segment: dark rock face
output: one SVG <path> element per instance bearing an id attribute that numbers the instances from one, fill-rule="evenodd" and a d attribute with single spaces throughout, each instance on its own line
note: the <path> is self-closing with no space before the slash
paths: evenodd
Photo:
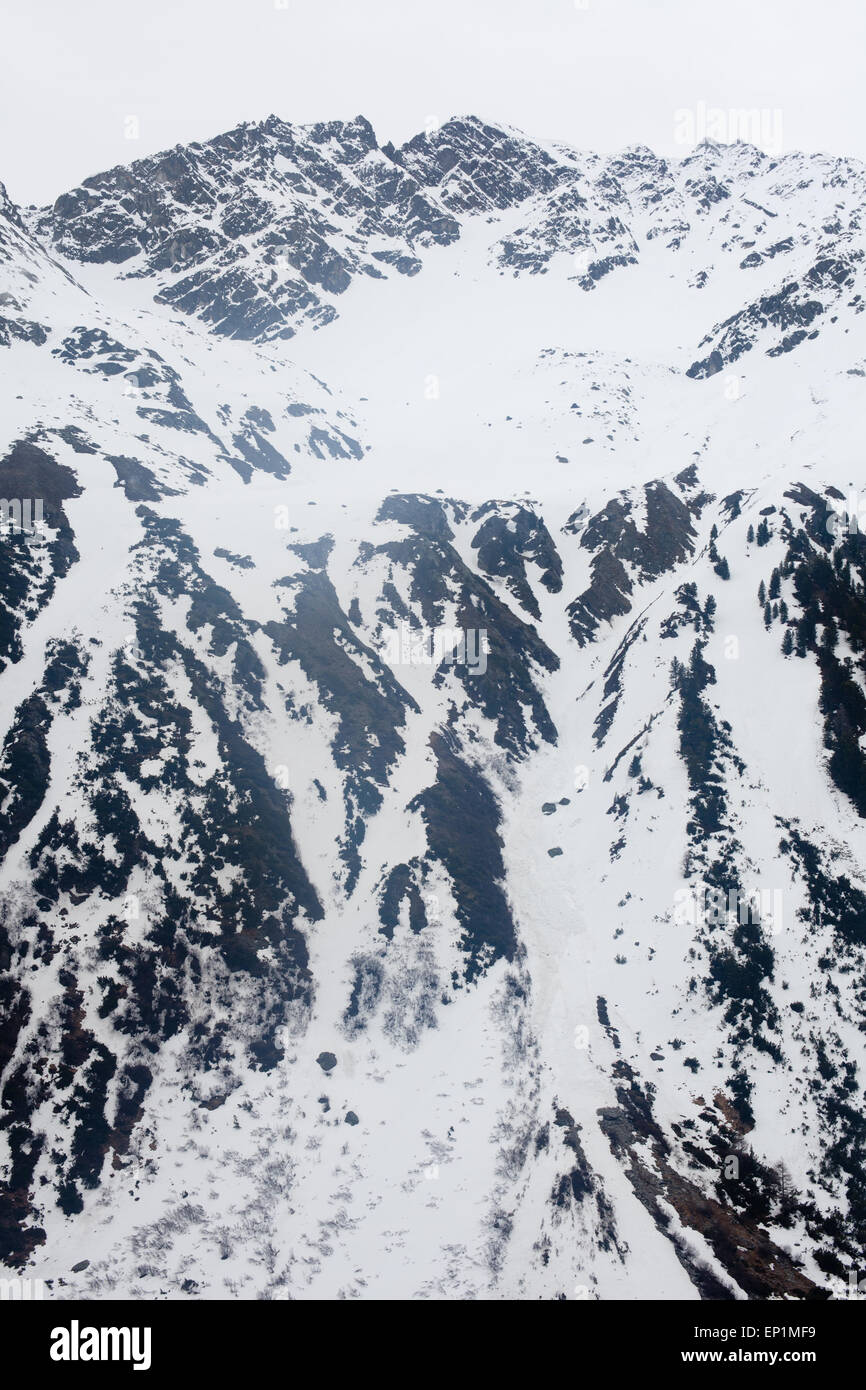
<path id="1" fill-rule="evenodd" d="M 406 539 L 383 544 L 370 552 L 369 558 L 382 557 L 408 573 L 410 598 L 419 605 L 420 621 L 432 628 L 443 625 L 447 604 L 454 604 L 454 627 L 462 633 L 476 633 L 483 644 L 483 666 L 458 662 L 452 669 L 465 697 L 462 709 L 476 708 L 496 723 L 496 743 L 517 757 L 535 747 L 537 737 L 554 744 L 557 735 L 537 682 L 534 666 L 550 671 L 558 669 L 558 661 L 531 625 L 523 621 L 466 565 L 450 543 L 454 535 L 446 517 L 446 505 L 429 498 L 393 496 L 379 510 L 377 520 L 400 520 L 414 533 Z M 532 525 L 533 542 L 548 561 L 544 538 L 553 546 L 543 527 L 538 530 Z M 394 627 L 400 614 L 391 600 L 380 612 L 389 627 Z M 467 514 L 463 504 L 447 503 L 457 521 Z M 525 582 L 520 591 L 535 607 L 536 601 Z M 436 674 L 437 685 L 445 680 L 444 668 Z M 514 573 L 523 562 L 512 555 Z M 497 547 L 491 544 L 490 563 Z"/>
<path id="2" fill-rule="evenodd" d="M 360 642 L 339 604 L 331 582 L 319 569 L 311 569 L 307 575 L 281 583 L 293 592 L 293 611 L 286 613 L 285 622 L 267 624 L 263 630 L 270 638 L 281 662 L 297 661 L 318 690 L 320 703 L 338 718 L 338 733 L 334 742 L 335 758 L 345 773 L 346 833 L 342 851 L 354 879 L 359 867 L 358 848 L 364 836 L 364 817 L 376 811 L 381 804 L 381 790 L 398 755 L 404 751 L 404 742 L 398 730 L 405 725 L 407 712 L 417 707 L 373 651 Z M 363 676 L 356 657 L 366 658 L 376 673 L 375 682 Z"/>
<path id="3" fill-rule="evenodd" d="M 0 833 L 0 853 L 3 857 L 41 805 L 47 788 L 50 763 L 45 736 L 51 721 L 51 714 L 42 695 L 33 695 L 19 708 L 5 740 L 0 765 L 0 785 L 3 795 L 4 824 Z"/>
<path id="4" fill-rule="evenodd" d="M 78 557 L 73 532 L 62 504 L 82 493 L 73 472 L 31 441 L 20 441 L 0 461 L 0 498 L 15 499 L 23 508 L 29 505 L 31 523 L 35 521 L 37 501 L 41 506 L 45 532 L 42 539 L 15 529 L 0 542 L 0 672 L 10 660 L 17 661 L 21 653 L 20 635 L 23 623 L 32 621 L 51 599 L 58 582 L 64 578 Z"/>
<path id="5" fill-rule="evenodd" d="M 473 520 L 483 520 L 472 542 L 473 548 L 477 549 L 479 566 L 485 574 L 504 578 L 510 591 L 532 617 L 538 620 L 541 616 L 538 603 L 527 581 L 526 560 L 531 560 L 541 569 L 540 582 L 550 593 L 558 593 L 562 586 L 562 563 L 552 538 L 543 523 L 528 509 L 522 507 L 501 511 L 490 502 L 473 514 Z"/>
<path id="6" fill-rule="evenodd" d="M 358 274 L 381 276 L 386 263 L 399 274 L 415 274 L 420 263 L 412 248 L 454 240 L 459 232 L 453 217 L 425 196 L 420 183 L 379 150 L 370 124 L 363 119 L 295 128 L 273 117 L 259 125 L 242 126 L 217 139 L 108 171 L 58 199 L 39 219 L 39 229 L 70 260 L 116 264 L 124 275 L 157 277 L 161 286 L 156 298 L 182 312 L 197 317 L 222 336 L 257 341 L 293 335 L 297 321 L 326 324 L 336 311 L 330 300 L 341 296 Z M 356 224 L 358 236 L 347 237 L 339 227 L 347 217 Z M 382 239 L 395 243 L 393 248 L 381 248 Z"/>
<path id="7" fill-rule="evenodd" d="M 815 321 L 847 291 L 855 286 L 858 257 L 822 257 L 810 268 L 799 282 L 787 282 L 771 295 L 763 296 L 716 327 L 703 341 L 701 347 L 710 343 L 715 345 L 708 357 L 695 361 L 688 369 L 687 375 L 697 379 L 706 378 L 737 360 L 754 346 L 760 335 L 765 335 L 768 328 L 776 329 L 776 340 L 766 351 L 770 357 L 789 352 L 804 340 L 818 336 Z"/>
<path id="8" fill-rule="evenodd" d="M 454 213 L 511 207 L 535 193 L 549 192 L 556 184 L 559 171 L 555 159 L 544 150 L 519 136 L 507 133 L 471 117 L 449 121 L 429 134 L 418 135 L 396 151 L 386 147 L 396 162 L 426 188 L 440 188 L 441 203 Z"/>
<path id="9" fill-rule="evenodd" d="M 389 873 L 382 888 L 379 914 L 383 934 L 390 939 L 398 923 L 401 904 L 404 900 L 408 903 L 410 929 L 414 932 L 422 930 L 428 923 L 420 888 L 413 873 L 414 865 L 398 864 Z"/>
<path id="10" fill-rule="evenodd" d="M 38 346 L 46 342 L 48 334 L 46 329 L 40 324 L 27 320 L 14 320 L 0 316 L 0 346 L 8 347 L 13 340 L 32 343 Z"/>
<path id="11" fill-rule="evenodd" d="M 431 740 L 437 763 L 436 783 L 419 795 L 416 803 L 426 824 L 430 853 L 446 867 L 453 885 L 459 919 L 464 930 L 463 949 L 466 954 L 466 979 L 470 980 L 500 957 L 511 960 L 516 947 L 515 927 L 503 888 L 504 868 L 498 831 L 500 815 L 495 798 L 479 772 L 461 759 L 447 738 L 437 734 Z"/>
<path id="12" fill-rule="evenodd" d="M 618 1089 L 619 1105 L 604 1110 L 601 1123 L 612 1149 L 626 1164 L 629 1178 L 641 1203 L 661 1227 L 668 1227 L 663 1202 L 673 1206 L 683 1226 L 701 1232 L 724 1267 L 751 1298 L 820 1298 L 826 1296 L 777 1245 L 773 1244 L 760 1225 L 763 1214 L 761 1181 L 771 1175 L 756 1172 L 755 1210 L 749 1210 L 750 1194 L 738 1193 L 738 1208 L 707 1197 L 698 1183 L 676 1171 L 669 1162 L 670 1148 L 652 1116 L 652 1104 L 625 1063 L 620 1069 L 624 1080 Z M 703 1298 L 722 1299 L 729 1297 L 728 1288 L 696 1257 L 689 1243 L 677 1237 L 674 1241 L 675 1252 Z M 710 1118 L 713 1149 L 729 1151 L 735 1142 L 717 1115 Z M 653 1154 L 654 1166 L 649 1166 L 637 1151 L 646 1144 Z"/>
<path id="13" fill-rule="evenodd" d="M 694 532 L 688 504 L 664 483 L 660 481 L 645 486 L 646 521 L 643 530 L 634 522 L 631 502 L 614 499 L 603 511 L 589 520 L 581 532 L 581 546 L 594 553 L 591 586 L 569 606 L 571 631 L 581 645 L 592 639 L 600 624 L 629 613 L 631 606 L 630 597 L 635 576 L 640 583 L 655 578 L 681 562 L 692 549 Z M 573 520 L 565 529 L 574 529 Z"/>

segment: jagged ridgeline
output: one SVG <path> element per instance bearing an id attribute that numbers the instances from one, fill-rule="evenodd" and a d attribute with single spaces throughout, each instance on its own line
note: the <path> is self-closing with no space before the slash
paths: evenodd
<path id="1" fill-rule="evenodd" d="M 462 117 L 393 147 L 362 118 L 300 127 L 272 118 L 91 177 L 41 210 L 0 198 L 0 1162 L 0 1264 L 69 1297 L 828 1299 L 863 1278 L 866 893 L 866 481 L 857 443 L 866 360 L 863 311 L 865 169 L 854 161 L 706 144 L 671 162 L 642 147 L 603 157 Z"/>

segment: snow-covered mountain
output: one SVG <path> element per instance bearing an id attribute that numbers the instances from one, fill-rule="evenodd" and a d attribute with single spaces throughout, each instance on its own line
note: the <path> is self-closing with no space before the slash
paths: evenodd
<path id="1" fill-rule="evenodd" d="M 0 1014 L 1 1261 L 69 1298 L 844 1298 L 866 1242 L 866 871 L 866 474 L 858 432 L 863 396 L 866 167 L 854 161 L 705 143 L 676 163 L 641 147 L 603 158 L 463 118 L 393 148 L 362 119 L 297 128 L 275 118 L 98 175 L 41 210 L 0 199 L 0 483 L 7 533 L 0 544 Z"/>

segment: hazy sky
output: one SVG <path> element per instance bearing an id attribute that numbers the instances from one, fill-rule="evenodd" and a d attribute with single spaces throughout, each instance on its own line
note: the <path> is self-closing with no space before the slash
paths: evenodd
<path id="1" fill-rule="evenodd" d="M 640 141 L 665 154 L 685 153 L 674 137 L 676 110 L 760 108 L 781 114 L 784 147 L 866 156 L 866 4 L 857 0 L 524 0 L 237 0 L 0 0 L 0 177 L 16 202 L 46 202 L 93 172 L 272 113 L 297 122 L 364 114 L 373 122 L 380 140 L 402 141 L 432 120 L 470 112 L 585 148 L 609 150 Z"/>

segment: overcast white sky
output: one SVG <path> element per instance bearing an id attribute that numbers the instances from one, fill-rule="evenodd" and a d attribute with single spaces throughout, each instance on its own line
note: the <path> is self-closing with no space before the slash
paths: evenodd
<path id="1" fill-rule="evenodd" d="M 0 177 L 16 202 L 47 202 L 91 173 L 188 140 L 208 138 L 245 120 L 260 120 L 272 112 L 296 122 L 365 114 L 381 140 L 403 141 L 434 118 L 470 112 L 519 126 L 530 134 L 606 151 L 640 141 L 667 155 L 685 153 L 675 142 L 674 111 L 707 107 L 780 109 L 786 147 L 866 156 L 866 4 L 860 0 L 561 0 L 191 0 L 0 0 Z M 139 138 L 126 139 L 123 124 L 130 115 L 139 119 Z"/>

